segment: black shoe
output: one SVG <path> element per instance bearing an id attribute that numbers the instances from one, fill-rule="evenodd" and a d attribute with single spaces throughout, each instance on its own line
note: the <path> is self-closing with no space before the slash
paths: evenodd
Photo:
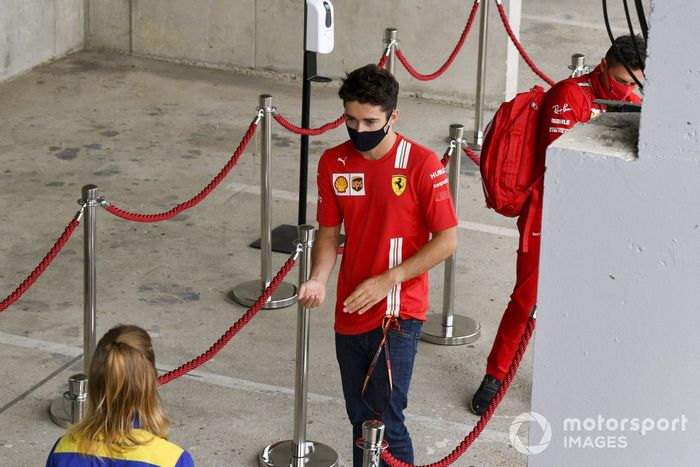
<path id="1" fill-rule="evenodd" d="M 484 414 L 487 408 L 495 396 L 502 384 L 502 381 L 490 375 L 486 374 L 477 390 L 474 394 L 471 403 L 471 409 L 473 413 L 480 416 Z"/>

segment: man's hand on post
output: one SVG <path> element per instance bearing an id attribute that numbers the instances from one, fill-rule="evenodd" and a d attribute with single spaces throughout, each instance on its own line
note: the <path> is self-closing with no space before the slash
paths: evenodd
<path id="1" fill-rule="evenodd" d="M 326 285 L 321 281 L 314 279 L 310 279 L 299 286 L 298 298 L 298 302 L 302 305 L 308 308 L 312 308 L 320 306 L 324 302 L 326 295 Z"/>

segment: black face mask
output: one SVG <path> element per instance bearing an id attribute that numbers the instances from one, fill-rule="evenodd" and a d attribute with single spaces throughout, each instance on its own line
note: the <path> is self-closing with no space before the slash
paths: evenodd
<path id="1" fill-rule="evenodd" d="M 388 133 L 388 126 L 389 117 L 386 124 L 381 129 L 373 131 L 366 131 L 360 132 L 346 125 L 349 137 L 355 149 L 361 152 L 366 152 L 370 151 L 379 145 Z"/>

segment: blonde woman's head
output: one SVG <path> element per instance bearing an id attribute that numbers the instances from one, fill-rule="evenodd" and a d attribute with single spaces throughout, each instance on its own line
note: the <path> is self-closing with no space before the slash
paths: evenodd
<path id="1" fill-rule="evenodd" d="M 133 436 L 132 429 L 138 427 L 160 437 L 166 437 L 169 430 L 169 423 L 157 391 L 157 372 L 155 366 L 155 357 L 150 337 L 147 332 L 138 326 L 128 325 L 120 325 L 109 330 L 98 342 L 90 367 L 88 378 L 88 408 L 84 420 L 71 429 L 71 433 L 79 438 L 78 448 L 81 453 L 90 454 L 96 452 L 98 443 L 104 443 L 109 450 L 118 451 L 143 442 Z"/>

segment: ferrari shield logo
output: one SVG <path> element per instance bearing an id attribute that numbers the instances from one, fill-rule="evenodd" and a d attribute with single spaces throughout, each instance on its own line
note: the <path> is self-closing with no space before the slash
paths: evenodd
<path id="1" fill-rule="evenodd" d="M 404 192 L 407 184 L 407 178 L 402 175 L 396 175 L 392 177 L 392 188 L 394 193 L 399 196 Z"/>

